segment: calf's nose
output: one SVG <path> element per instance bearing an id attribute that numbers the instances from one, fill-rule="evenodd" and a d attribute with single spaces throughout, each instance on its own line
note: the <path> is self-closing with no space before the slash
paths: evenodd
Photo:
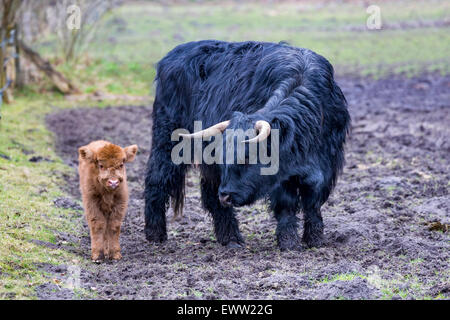
<path id="1" fill-rule="evenodd" d="M 108 182 L 108 186 L 110 186 L 112 188 L 116 188 L 119 184 L 119 180 L 117 179 L 109 179 Z"/>
<path id="2" fill-rule="evenodd" d="M 228 207 L 232 205 L 231 199 L 231 195 L 230 194 L 221 192 L 219 195 L 219 200 L 222 205 L 223 206 Z"/>

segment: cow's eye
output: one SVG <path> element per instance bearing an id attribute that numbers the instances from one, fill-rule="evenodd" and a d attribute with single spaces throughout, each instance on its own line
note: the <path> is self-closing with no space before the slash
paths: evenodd
<path id="1" fill-rule="evenodd" d="M 101 164 L 99 164 L 99 168 L 102 169 L 105 167 Z"/>
<path id="2" fill-rule="evenodd" d="M 118 167 L 121 169 L 125 166 L 122 164 Z"/>

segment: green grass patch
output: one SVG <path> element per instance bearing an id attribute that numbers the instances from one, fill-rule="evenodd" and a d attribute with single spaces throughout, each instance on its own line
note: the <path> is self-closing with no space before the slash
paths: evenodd
<path id="1" fill-rule="evenodd" d="M 445 1 L 428 2 L 415 0 L 407 2 L 401 1 L 380 4 L 383 30 L 370 30 L 366 29 L 367 6 L 357 3 L 317 5 L 300 3 L 287 3 L 271 4 L 251 3 L 239 4 L 214 2 L 209 3 L 163 6 L 156 3 L 132 3 L 118 8 L 108 15 L 99 28 L 96 39 L 91 45 L 88 54 L 80 59 L 80 66 L 62 65 L 58 68 L 78 83 L 86 93 L 94 91 L 93 87 L 116 94 L 148 95 L 152 88 L 151 83 L 155 75 L 155 64 L 175 46 L 185 42 L 206 39 L 233 41 L 253 40 L 278 42 L 287 41 L 293 45 L 311 49 L 328 58 L 340 74 L 360 74 L 377 78 L 393 73 L 401 73 L 410 76 L 426 71 L 450 73 L 450 28 L 443 23 L 450 17 L 450 5 Z M 57 52 L 55 36 L 50 35 L 34 46 L 42 53 L 50 56 Z M 422 25 L 428 26 L 424 28 L 416 27 Z M 433 26 L 440 21 L 441 25 Z"/>
<path id="2" fill-rule="evenodd" d="M 73 215 L 80 215 L 79 211 L 57 209 L 53 205 L 53 199 L 64 195 L 58 186 L 63 183 L 60 179 L 60 173 L 68 172 L 68 167 L 64 165 L 51 148 L 53 142 L 51 134 L 46 130 L 43 119 L 45 113 L 51 110 L 50 103 L 42 96 L 37 100 L 31 93 L 28 97 L 18 96 L 14 104 L 2 107 L 2 119 L 0 123 L 0 152 L 9 159 L 0 157 L 0 275 L 0 298 L 14 298 L 21 299 L 34 297 L 34 287 L 47 281 L 42 272 L 37 270 L 36 264 L 41 263 L 59 264 L 70 261 L 76 257 L 62 250 L 50 248 L 34 244 L 32 240 L 38 240 L 55 243 L 57 235 L 55 231 L 73 233 L 77 226 L 69 223 Z M 42 156 L 54 162 L 44 161 L 35 163 L 28 161 L 31 156 Z M 56 96 L 52 95 L 52 102 L 55 103 Z"/>
<path id="3" fill-rule="evenodd" d="M 338 274 L 331 277 L 326 276 L 326 277 L 319 281 L 322 283 L 327 283 L 337 281 L 351 281 L 358 277 L 364 278 L 364 276 L 355 272 L 356 273 L 348 273 Z"/>

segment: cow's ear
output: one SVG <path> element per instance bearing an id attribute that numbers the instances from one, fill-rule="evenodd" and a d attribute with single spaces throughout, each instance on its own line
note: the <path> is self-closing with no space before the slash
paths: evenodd
<path id="1" fill-rule="evenodd" d="M 138 150 L 138 146 L 136 145 L 130 145 L 132 146 L 125 147 L 124 150 L 126 154 L 126 162 L 130 162 L 134 161 L 136 154 Z"/>
<path id="2" fill-rule="evenodd" d="M 81 158 L 82 159 L 90 161 L 92 161 L 94 157 L 94 154 L 92 150 L 86 146 L 83 146 L 78 149 L 79 154 Z"/>

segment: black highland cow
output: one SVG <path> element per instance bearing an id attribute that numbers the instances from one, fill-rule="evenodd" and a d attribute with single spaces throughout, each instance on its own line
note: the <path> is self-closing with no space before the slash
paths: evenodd
<path id="1" fill-rule="evenodd" d="M 345 97 L 333 79 L 333 68 L 325 58 L 309 50 L 293 47 L 283 43 L 244 42 L 236 43 L 208 40 L 179 45 L 160 61 L 157 68 L 156 93 L 153 109 L 153 139 L 145 185 L 145 237 L 152 242 L 161 242 L 167 239 L 165 214 L 171 197 L 178 212 L 183 204 L 186 164 L 175 165 L 171 159 L 171 150 L 177 142 L 171 141 L 171 134 L 175 129 L 184 128 L 192 132 L 194 121 L 202 121 L 204 127 L 214 126 L 222 131 L 226 128 L 247 130 L 254 127 L 267 136 L 271 129 L 278 129 L 280 137 L 279 150 L 279 169 L 276 175 L 260 175 L 260 164 L 225 164 L 201 165 L 201 191 L 203 206 L 212 214 L 217 241 L 223 245 L 239 247 L 243 242 L 233 210 L 233 206 L 247 205 L 261 198 L 267 198 L 278 222 L 276 233 L 278 244 L 281 249 L 297 249 L 301 248 L 296 215 L 301 209 L 304 214 L 304 227 L 303 240 L 309 247 L 321 245 L 323 240 L 323 225 L 320 208 L 329 197 L 344 163 L 344 144 L 350 125 L 350 118 Z"/>

